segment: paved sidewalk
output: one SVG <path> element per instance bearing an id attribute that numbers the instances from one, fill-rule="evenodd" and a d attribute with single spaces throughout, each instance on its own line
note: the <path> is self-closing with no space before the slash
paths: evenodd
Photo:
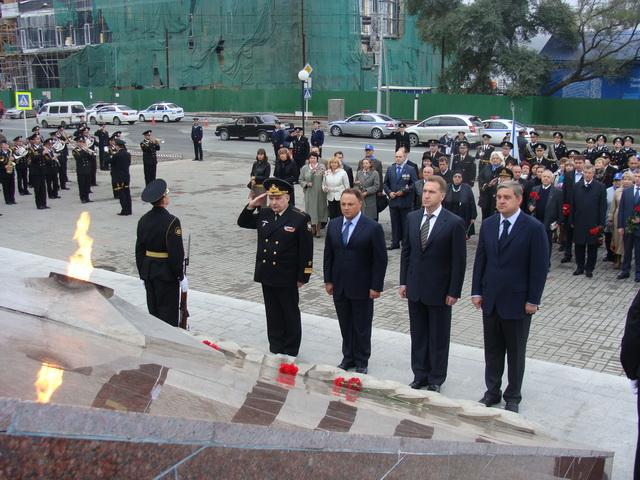
<path id="1" fill-rule="evenodd" d="M 529 360 L 525 376 L 521 414 L 528 419 L 538 423 L 554 437 L 615 452 L 613 479 L 630 479 L 637 429 L 635 407 L 636 398 L 630 393 L 627 380 L 622 377 L 535 360 Z M 192 330 L 209 335 L 212 341 L 225 339 L 267 350 L 266 333 L 263 304 L 191 290 L 189 298 Z M 370 374 L 377 377 L 408 383 L 412 378 L 410 367 L 410 341 L 408 335 L 375 328 L 373 332 Z M 453 398 L 476 400 L 483 394 L 483 350 L 453 343 L 451 347 L 448 378 L 442 393 Z M 337 364 L 340 359 L 340 335 L 337 320 L 304 313 L 302 345 L 299 360 L 307 363 Z M 146 308 L 143 284 L 138 278 L 95 269 L 90 280 L 112 288 L 116 294 L 141 308 Z M 0 247 L 0 258 L 19 260 L 23 267 L 22 276 L 47 276 L 49 271 L 66 271 L 65 263 Z"/>

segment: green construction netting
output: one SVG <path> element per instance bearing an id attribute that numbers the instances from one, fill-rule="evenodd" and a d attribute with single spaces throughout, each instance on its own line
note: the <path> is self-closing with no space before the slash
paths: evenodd
<path id="1" fill-rule="evenodd" d="M 360 37 L 360 0 L 311 1 L 289 0 L 93 0 L 93 19 L 102 18 L 107 33 L 103 36 L 109 43 L 89 46 L 60 62 L 61 86 L 100 87 L 160 87 L 265 88 L 272 89 L 298 87 L 297 73 L 303 64 L 301 26 L 303 17 L 306 46 L 306 61 L 313 66 L 313 87 L 325 90 L 370 90 L 376 85 L 376 71 L 361 68 L 372 61 L 362 53 Z M 436 74 L 432 67 L 432 49 L 417 39 L 414 17 L 404 18 L 404 35 L 399 39 L 385 42 L 389 64 L 386 79 L 392 85 L 422 86 L 435 84 Z M 56 18 L 71 18 L 73 14 L 64 12 L 66 2 L 58 1 L 56 5 Z M 223 40 L 223 51 L 215 52 Z"/>

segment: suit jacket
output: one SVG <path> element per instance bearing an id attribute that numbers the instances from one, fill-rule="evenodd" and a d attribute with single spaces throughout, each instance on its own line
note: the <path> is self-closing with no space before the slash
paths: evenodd
<path id="1" fill-rule="evenodd" d="M 634 186 L 624 189 L 620 198 L 620 203 L 618 207 L 618 217 L 617 222 L 618 228 L 624 228 L 626 225 L 629 218 L 635 215 L 634 208 L 640 204 L 640 202 L 636 203 L 634 199 L 635 186 Z M 640 227 L 634 231 L 634 236 L 640 236 Z"/>
<path id="2" fill-rule="evenodd" d="M 592 244 L 596 244 L 598 240 L 598 236 L 589 234 L 589 230 L 594 227 L 599 226 L 604 228 L 606 224 L 607 203 L 606 196 L 606 189 L 604 185 L 596 180 L 592 181 L 587 190 L 583 179 L 574 186 L 573 197 L 573 202 L 570 214 L 570 222 L 574 229 L 574 243 L 581 245 Z"/>
<path id="3" fill-rule="evenodd" d="M 549 194 L 547 198 L 547 202 L 545 207 L 543 223 L 546 230 L 550 230 L 550 227 L 553 222 L 561 223 L 564 217 L 562 215 L 562 191 L 556 188 L 552 184 L 549 188 Z M 540 195 L 542 189 L 541 185 L 533 187 L 532 191 Z M 528 198 L 528 205 L 535 205 L 535 202 L 530 198 Z M 535 217 L 535 211 L 530 214 Z"/>
<path id="4" fill-rule="evenodd" d="M 393 199 L 389 198 L 389 208 L 412 208 L 414 203 L 413 187 L 414 183 L 418 181 L 416 173 L 414 168 L 405 163 L 402 167 L 399 177 L 396 172 L 396 164 L 389 166 L 384 179 L 384 192 L 388 195 L 392 192 L 403 192 L 404 194 Z"/>
<path id="5" fill-rule="evenodd" d="M 421 249 L 420 230 L 421 223 L 424 215 L 424 209 L 412 211 L 408 214 L 405 235 L 401 253 L 400 278 L 400 285 L 406 285 L 408 299 L 415 302 L 419 301 L 429 306 L 444 306 L 447 295 L 460 299 L 466 266 L 466 226 L 461 218 L 447 210 L 442 208 L 431 230 L 425 251 Z"/>
<path id="6" fill-rule="evenodd" d="M 474 265 L 472 285 L 472 296 L 482 296 L 482 309 L 485 314 L 490 314 L 495 310 L 502 319 L 509 320 L 521 320 L 526 317 L 525 303 L 539 305 L 545 285 L 548 268 L 547 262 L 541 259 L 548 259 L 548 241 L 544 226 L 538 220 L 521 212 L 511 230 L 506 242 L 499 252 L 498 245 L 500 214 L 496 213 L 482 222 Z"/>
<path id="7" fill-rule="evenodd" d="M 640 292 L 638 292 L 631 305 L 628 311 L 624 333 L 622 340 L 620 358 L 622 366 L 628 378 L 634 380 L 640 378 Z"/>
<path id="8" fill-rule="evenodd" d="M 362 214 L 351 234 L 348 244 L 343 246 L 342 236 L 343 216 L 331 219 L 327 227 L 324 254 L 324 283 L 333 283 L 334 295 L 343 295 L 350 299 L 369 299 L 369 290 L 382 291 L 388 261 L 384 233 L 381 225 L 374 220 Z"/>

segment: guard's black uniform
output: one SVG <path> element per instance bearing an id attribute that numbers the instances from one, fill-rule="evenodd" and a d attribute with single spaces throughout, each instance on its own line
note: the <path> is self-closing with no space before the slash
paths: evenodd
<path id="1" fill-rule="evenodd" d="M 23 146 L 27 152 L 26 154 L 19 158 L 15 158 L 16 152 L 21 146 L 13 146 L 12 149 L 16 165 L 16 170 L 18 189 L 20 195 L 30 195 L 28 188 L 29 185 L 28 172 L 30 158 L 27 147 Z"/>
<path id="2" fill-rule="evenodd" d="M 405 152 L 408 153 L 410 152 L 411 146 L 409 135 L 405 132 L 401 133 L 396 131 L 395 136 L 395 151 L 397 152 L 400 148 L 404 148 Z"/>
<path id="3" fill-rule="evenodd" d="M 118 197 L 120 201 L 121 209 L 120 215 L 131 215 L 132 211 L 130 191 L 129 187 L 130 181 L 130 176 L 129 169 L 131 162 L 131 158 L 129 152 L 123 147 L 113 155 L 111 161 L 112 177 L 115 184 L 114 190 L 118 193 Z"/>
<path id="4" fill-rule="evenodd" d="M 12 154 L 10 150 L 0 151 L 0 182 L 2 186 L 4 199 L 6 204 L 9 205 L 15 204 L 15 166 L 13 160 Z"/>
<path id="5" fill-rule="evenodd" d="M 143 165 L 145 181 L 145 185 L 147 185 L 152 181 L 156 179 L 157 161 L 157 151 L 160 150 L 160 145 L 156 142 L 144 140 L 140 145 L 143 155 Z"/>
<path id="6" fill-rule="evenodd" d="M 52 149 L 47 147 L 44 154 L 46 167 L 46 186 L 49 199 L 55 199 L 60 198 L 59 193 L 58 172 L 59 174 L 59 163 Z"/>
<path id="7" fill-rule="evenodd" d="M 483 144 L 477 147 L 475 158 L 478 162 L 478 174 L 481 172 L 484 166 L 489 164 L 491 155 L 494 152 L 495 148 L 492 144 Z"/>
<path id="8" fill-rule="evenodd" d="M 297 282 L 308 283 L 312 271 L 313 241 L 310 216 L 294 207 L 290 206 L 276 220 L 274 211 L 267 207 L 261 208 L 258 212 L 244 208 L 237 221 L 239 227 L 259 230 L 254 281 L 262 283 L 267 322 L 267 332 L 271 353 L 298 356 L 301 339 L 301 323 Z"/>
<path id="9" fill-rule="evenodd" d="M 36 206 L 39 209 L 47 209 L 47 202 L 46 173 L 46 167 L 45 158 L 43 153 L 43 149 L 41 145 L 31 145 L 29 148 L 29 179 L 34 190 L 34 194 Z"/>
<path id="10" fill-rule="evenodd" d="M 72 153 L 75 160 L 78 186 L 80 199 L 82 203 L 90 202 L 89 195 L 91 183 L 91 176 L 92 172 L 91 161 L 92 156 L 87 149 L 75 148 Z"/>
<path id="11" fill-rule="evenodd" d="M 109 138 L 109 134 L 106 130 L 98 129 L 95 134 L 98 139 L 99 161 L 100 170 L 104 170 L 105 171 L 109 170 L 108 153 L 106 149 L 108 149 Z"/>
<path id="12" fill-rule="evenodd" d="M 164 207 L 155 206 L 138 221 L 136 248 L 136 262 L 140 278 L 144 281 L 147 297 L 148 312 L 173 326 L 179 327 L 179 310 L 180 282 L 183 278 L 184 250 L 183 246 L 181 225 L 179 219 L 167 211 Z"/>
<path id="13" fill-rule="evenodd" d="M 474 158 L 467 154 L 463 157 L 459 154 L 454 155 L 452 160 L 451 169 L 453 171 L 461 171 L 463 178 L 463 182 L 473 187 L 476 177 L 476 163 Z"/>

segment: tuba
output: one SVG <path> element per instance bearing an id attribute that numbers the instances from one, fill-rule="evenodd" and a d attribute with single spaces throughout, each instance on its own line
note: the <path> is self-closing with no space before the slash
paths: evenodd
<path id="1" fill-rule="evenodd" d="M 57 139 L 54 143 L 52 149 L 53 147 L 54 152 L 59 153 L 63 151 L 66 145 L 67 144 L 59 139 Z"/>

